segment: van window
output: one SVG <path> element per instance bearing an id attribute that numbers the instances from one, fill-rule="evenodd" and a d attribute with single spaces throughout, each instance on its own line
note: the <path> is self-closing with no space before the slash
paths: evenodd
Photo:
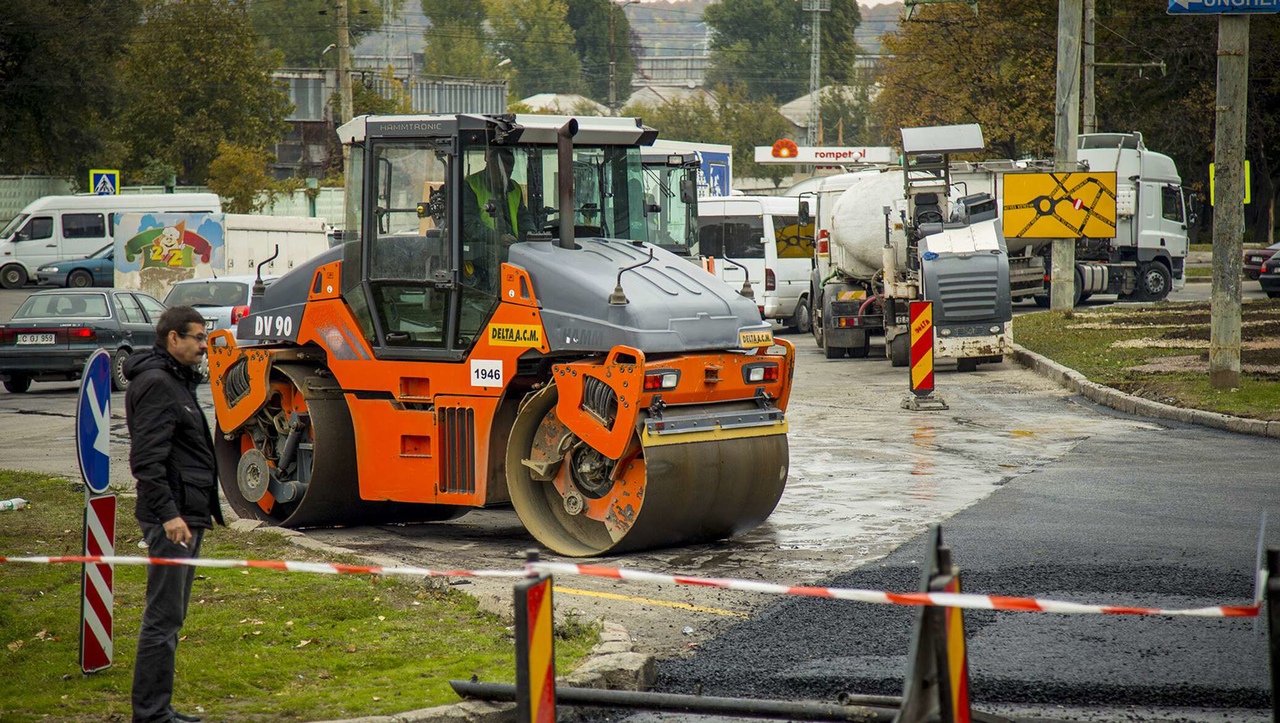
<path id="1" fill-rule="evenodd" d="M 68 239 L 83 238 L 101 238 L 106 236 L 106 227 L 103 214 L 99 213 L 68 213 L 62 215 L 62 225 L 63 237 Z"/>
<path id="2" fill-rule="evenodd" d="M 723 218 L 718 216 L 700 216 L 699 221 L 698 241 L 696 248 L 691 250 L 694 255 L 701 255 L 711 257 L 721 257 L 723 253 Z"/>
<path id="3" fill-rule="evenodd" d="M 20 233 L 24 240 L 39 240 L 52 238 L 53 232 L 53 217 L 43 216 L 32 218 Z"/>
<path id="4" fill-rule="evenodd" d="M 21 228 L 23 224 L 29 216 L 29 214 L 19 214 L 10 221 L 0 233 L 0 239 L 8 239 L 17 229 Z"/>
<path id="5" fill-rule="evenodd" d="M 761 240 L 764 236 L 764 225 L 762 216 L 731 216 L 724 218 L 724 255 L 729 258 L 765 258 L 765 250 Z"/>
<path id="6" fill-rule="evenodd" d="M 791 258 L 803 258 L 807 259 L 813 257 L 813 243 L 814 225 L 812 221 L 804 226 L 800 226 L 798 216 L 788 216 L 774 215 L 773 220 L 777 255 L 778 259 Z"/>

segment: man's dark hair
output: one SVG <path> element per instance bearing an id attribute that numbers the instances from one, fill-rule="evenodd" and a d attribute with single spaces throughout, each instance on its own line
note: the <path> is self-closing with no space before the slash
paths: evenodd
<path id="1" fill-rule="evenodd" d="M 186 333 L 189 324 L 198 324 L 203 327 L 205 321 L 202 315 L 191 306 L 175 306 L 168 309 L 162 313 L 156 327 L 157 345 L 166 349 L 169 332 L 175 331 L 181 334 Z"/>

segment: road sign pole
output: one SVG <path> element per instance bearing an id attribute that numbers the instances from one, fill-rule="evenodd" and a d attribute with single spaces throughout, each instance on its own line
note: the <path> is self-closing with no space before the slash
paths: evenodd
<path id="1" fill-rule="evenodd" d="M 1078 170 L 1076 147 L 1079 126 L 1081 35 L 1083 9 L 1081 0 L 1059 0 L 1058 14 L 1057 79 L 1055 142 L 1055 172 L 1073 172 Z M 1075 239 L 1055 239 L 1052 243 L 1050 300 L 1052 309 L 1060 311 L 1072 308 L 1074 304 L 1075 264 Z"/>
<path id="2" fill-rule="evenodd" d="M 113 556 L 116 509 L 116 496 L 107 494 L 110 482 L 111 356 L 100 348 L 86 360 L 77 399 L 75 433 L 76 452 L 85 487 L 84 539 L 83 554 L 87 556 Z M 105 564 L 84 564 L 82 572 L 81 641 L 80 656 L 82 670 L 87 673 L 110 667 L 113 655 L 113 567 Z"/>
<path id="3" fill-rule="evenodd" d="M 1242 242 L 1244 227 L 1244 165 L 1249 57 L 1249 15 L 1221 15 L 1219 21 L 1215 145 L 1215 198 L 1213 229 L 1213 264 L 1209 361 L 1209 384 L 1217 389 L 1238 388 L 1241 373 L 1241 300 Z"/>

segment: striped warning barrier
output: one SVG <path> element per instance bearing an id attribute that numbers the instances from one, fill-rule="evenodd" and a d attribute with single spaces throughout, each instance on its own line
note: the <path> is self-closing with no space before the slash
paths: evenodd
<path id="1" fill-rule="evenodd" d="M 1261 605 L 1223 606 L 1179 609 L 1087 604 L 1048 599 L 940 592 L 928 593 L 898 593 L 863 589 L 788 585 L 729 578 L 711 578 L 661 574 L 606 566 L 545 562 L 530 563 L 522 570 L 438 570 L 409 566 L 386 567 L 283 561 L 129 557 L 125 556 L 0 556 L 0 563 L 150 565 L 183 565 L 212 568 L 250 568 L 325 574 L 364 574 L 425 577 L 478 577 L 507 578 L 529 577 L 530 573 L 578 575 L 630 581 L 722 588 L 765 594 L 817 597 L 881 604 L 1068 614 L 1087 614 L 1210 617 L 1257 617 Z"/>
<path id="2" fill-rule="evenodd" d="M 366 574 L 392 576 L 435 577 L 483 577 L 508 578 L 527 577 L 531 574 L 526 570 L 440 570 L 411 566 L 364 566 L 330 563 L 254 560 L 228 560 L 212 558 L 162 558 L 123 556 L 38 556 L 8 557 L 0 556 L 0 563 L 70 564 L 151 565 L 184 566 L 211 568 L 248 568 L 324 574 Z"/>
<path id="3" fill-rule="evenodd" d="M 109 667 L 113 660 L 114 570 L 110 564 L 84 564 L 82 575 L 80 664 L 83 672 L 92 673 Z M 109 557 L 114 554 L 115 522 L 117 503 L 116 495 L 88 496 L 84 518 L 84 550 L 88 556 Z"/>
<path id="4" fill-rule="evenodd" d="M 934 389 L 934 366 L 933 351 L 934 333 L 932 307 L 932 301 L 910 301 L 909 307 L 910 349 L 910 391 L 919 397 L 928 396 Z"/>
<path id="5" fill-rule="evenodd" d="M 544 575 L 518 583 L 515 587 L 517 699 L 517 722 L 522 723 L 556 723 L 556 696 L 554 654 L 552 578 Z"/>
<path id="6" fill-rule="evenodd" d="M 1095 605 L 1047 599 L 942 592 L 920 593 L 898 593 L 861 589 L 807 586 L 790 586 L 764 582 L 726 578 L 710 578 L 662 574 L 612 567 L 566 563 L 537 562 L 528 566 L 539 573 L 590 576 L 628 581 L 710 587 L 766 594 L 831 598 L 878 604 L 950 607 L 954 608 L 1073 614 L 1154 615 L 1203 617 L 1257 617 L 1260 605 L 1220 606 L 1185 609 L 1173 609 L 1107 605 Z"/>

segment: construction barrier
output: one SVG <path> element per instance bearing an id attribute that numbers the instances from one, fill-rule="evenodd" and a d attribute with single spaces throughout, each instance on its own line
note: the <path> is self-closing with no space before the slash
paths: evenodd
<path id="1" fill-rule="evenodd" d="M 548 575 L 539 576 L 516 584 L 514 606 L 515 613 L 517 702 L 517 720 L 528 723 L 555 723 L 555 684 L 552 577 Z M 538 553 L 530 553 L 530 562 L 536 561 Z"/>
<path id="2" fill-rule="evenodd" d="M 928 410 L 944 410 L 949 408 L 944 400 L 934 394 L 934 358 L 933 354 L 934 340 L 933 310 L 931 301 L 909 301 L 909 385 L 910 393 L 902 403 L 902 407 L 913 411 Z"/>

